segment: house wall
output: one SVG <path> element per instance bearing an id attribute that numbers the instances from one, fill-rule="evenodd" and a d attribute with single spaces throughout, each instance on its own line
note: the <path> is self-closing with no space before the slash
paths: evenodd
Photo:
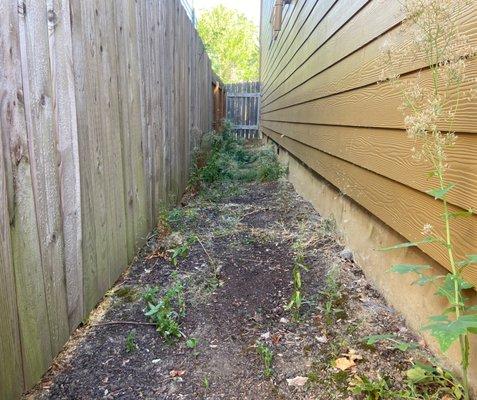
<path id="1" fill-rule="evenodd" d="M 389 83 L 378 83 L 382 69 L 382 47 L 390 42 L 403 51 L 411 45 L 412 37 L 400 27 L 404 15 L 399 1 L 379 0 L 294 0 L 284 8 L 281 28 L 275 39 L 270 18 L 275 0 L 262 0 L 261 39 L 261 129 L 268 138 L 285 150 L 292 166 L 290 178 L 300 192 L 310 199 L 318 210 L 326 214 L 335 214 L 345 237 L 358 253 L 358 260 L 370 279 L 374 280 L 387 299 L 404 314 L 415 329 L 419 329 L 431 315 L 437 314 L 443 305 L 430 290 L 411 287 L 407 278 L 383 273 L 394 262 L 410 262 L 417 257 L 442 274 L 449 265 L 444 248 L 437 244 L 422 245 L 417 249 L 392 254 L 379 252 L 374 249 L 406 241 L 422 240 L 422 227 L 429 222 L 439 232 L 442 227 L 442 204 L 427 193 L 435 184 L 427 176 L 429 166 L 412 158 L 410 149 L 415 145 L 405 134 L 399 91 Z M 464 103 L 456 116 L 454 127 L 458 136 L 457 144 L 449 152 L 449 180 L 457 185 L 448 198 L 452 209 L 457 211 L 477 208 L 477 103 L 475 99 Z M 477 215 L 453 221 L 452 226 L 458 257 L 477 252 Z M 477 3 L 471 2 L 460 14 L 455 16 L 461 31 L 467 35 L 472 45 L 477 46 Z M 413 58 L 404 60 L 399 71 L 406 80 L 414 79 L 422 68 L 421 77 L 429 84 L 429 72 L 422 54 L 415 54 Z M 477 285 L 477 268 L 473 265 L 464 272 L 468 280 Z M 477 58 L 469 61 L 468 76 L 477 77 Z M 477 362 L 473 359 L 474 379 Z M 472 89 L 472 83 L 462 89 Z"/>
<path id="2" fill-rule="evenodd" d="M 121 274 L 155 225 L 161 203 L 177 199 L 185 189 L 192 153 L 201 133 L 212 128 L 213 113 L 211 64 L 203 45 L 179 0 L 117 0 L 113 1 L 95 0 L 28 0 L 22 1 L 0 0 L 0 173 L 0 399 L 12 399 L 36 383 L 76 327 Z"/>

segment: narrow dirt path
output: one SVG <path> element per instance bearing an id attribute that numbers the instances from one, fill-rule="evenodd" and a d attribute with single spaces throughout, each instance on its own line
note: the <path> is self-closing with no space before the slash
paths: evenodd
<path id="1" fill-rule="evenodd" d="M 198 195 L 189 199 L 184 206 L 167 215 L 174 232 L 164 236 L 164 229 L 159 229 L 152 235 L 132 266 L 115 288 L 111 290 L 85 326 L 78 329 L 52 369 L 29 397 L 41 399 L 292 399 L 353 399 L 348 389 L 357 376 L 388 376 L 398 386 L 413 354 L 405 353 L 383 345 L 367 346 L 362 337 L 372 334 L 394 333 L 408 341 L 415 341 L 400 318 L 373 289 L 353 262 L 338 256 L 343 249 L 336 239 L 332 221 L 323 219 L 283 181 L 267 183 L 253 183 L 224 188 L 213 194 L 213 201 Z M 153 326 L 145 325 L 143 291 L 156 285 L 161 291 L 179 278 L 185 288 L 186 311 L 179 328 L 186 338 L 169 345 L 159 335 Z M 299 253 L 304 255 L 301 317 L 297 322 L 285 308 L 293 292 L 292 270 Z M 269 350 L 273 355 L 271 377 L 265 376 L 263 360 L 257 350 L 258 345 Z M 190 243 L 175 267 L 167 256 L 167 250 L 184 243 Z M 140 324 L 110 323 L 109 322 L 134 321 Z"/>

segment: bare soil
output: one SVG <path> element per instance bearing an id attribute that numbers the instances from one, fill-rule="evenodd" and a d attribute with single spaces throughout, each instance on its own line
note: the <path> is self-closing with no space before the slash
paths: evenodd
<path id="1" fill-rule="evenodd" d="M 404 371 L 410 367 L 410 359 L 419 357 L 419 352 L 403 352 L 381 345 L 367 346 L 363 338 L 372 334 L 396 333 L 404 340 L 417 341 L 406 327 L 402 317 L 389 306 L 366 279 L 357 265 L 338 256 L 343 249 L 333 229 L 332 221 L 325 220 L 284 181 L 245 184 L 223 193 L 215 202 L 207 201 L 197 195 L 189 195 L 181 211 L 185 217 L 173 224 L 174 232 L 166 237 L 161 229 L 154 231 L 130 268 L 93 313 L 87 323 L 78 329 L 43 380 L 27 397 L 34 399 L 247 399 L 354 399 L 347 388 L 356 376 L 386 376 L 398 386 Z M 141 294 L 150 286 L 167 287 L 171 282 L 171 274 L 176 269 L 167 258 L 161 256 L 173 242 L 180 242 L 195 234 L 201 240 L 192 245 L 188 257 L 180 261 L 177 269 L 186 286 L 187 311 L 180 328 L 184 335 L 199 340 L 196 349 L 187 348 L 185 338 L 168 345 L 148 323 Z M 307 271 L 302 272 L 304 302 L 299 321 L 294 321 L 290 312 L 284 309 L 293 291 L 292 272 L 297 242 L 305 246 Z M 272 377 L 265 377 L 263 363 L 255 348 L 258 341 L 273 350 Z M 331 268 L 337 268 L 336 287 L 330 292 L 341 295 L 330 313 L 325 310 L 330 290 L 325 279 Z M 355 365 L 343 371 L 336 367 L 336 359 L 351 358 Z M 126 337 L 133 331 L 137 348 L 130 353 L 126 348 Z M 286 379 L 307 378 L 304 386 L 292 386 Z M 215 288 L 211 265 L 218 271 L 219 281 Z"/>

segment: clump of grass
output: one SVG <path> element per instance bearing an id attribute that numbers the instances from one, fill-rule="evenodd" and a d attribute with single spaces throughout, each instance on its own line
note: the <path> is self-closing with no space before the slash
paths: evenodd
<path id="1" fill-rule="evenodd" d="M 304 240 L 305 227 L 303 224 L 300 229 L 300 234 L 296 241 L 293 243 L 294 256 L 292 274 L 293 286 L 293 290 L 291 298 L 289 302 L 285 308 L 292 311 L 293 317 L 295 321 L 299 321 L 301 307 L 303 303 L 302 280 L 302 276 L 301 274 L 302 270 L 307 271 L 308 269 L 305 263 L 306 251 L 306 244 Z"/>
<path id="2" fill-rule="evenodd" d="M 261 358 L 263 363 L 264 368 L 263 371 L 264 376 L 267 378 L 271 377 L 273 373 L 272 365 L 273 361 L 273 351 L 266 345 L 262 343 L 257 343 L 256 347 L 257 351 Z"/>
<path id="3" fill-rule="evenodd" d="M 180 324 L 180 319 L 185 316 L 185 308 L 184 287 L 182 282 L 175 277 L 173 285 L 160 297 L 158 295 L 160 290 L 157 286 L 149 289 L 143 294 L 143 298 L 146 303 L 146 309 L 144 314 L 151 322 L 155 323 L 157 332 L 168 342 L 172 342 L 181 337 Z"/>
<path id="4" fill-rule="evenodd" d="M 335 265 L 327 273 L 325 279 L 325 288 L 320 292 L 324 300 L 324 307 L 323 309 L 325 318 L 325 322 L 329 325 L 333 324 L 336 319 L 345 316 L 345 312 L 342 308 L 344 300 L 344 296 L 340 282 L 339 277 L 340 274 L 339 267 Z"/>

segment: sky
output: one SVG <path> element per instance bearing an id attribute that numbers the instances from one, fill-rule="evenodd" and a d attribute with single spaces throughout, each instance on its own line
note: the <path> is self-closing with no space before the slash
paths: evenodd
<path id="1" fill-rule="evenodd" d="M 260 21 L 260 0 L 189 0 L 196 10 L 199 17 L 200 17 L 201 12 L 214 7 L 220 4 L 222 4 L 227 7 L 236 9 L 244 14 L 258 26 Z"/>

